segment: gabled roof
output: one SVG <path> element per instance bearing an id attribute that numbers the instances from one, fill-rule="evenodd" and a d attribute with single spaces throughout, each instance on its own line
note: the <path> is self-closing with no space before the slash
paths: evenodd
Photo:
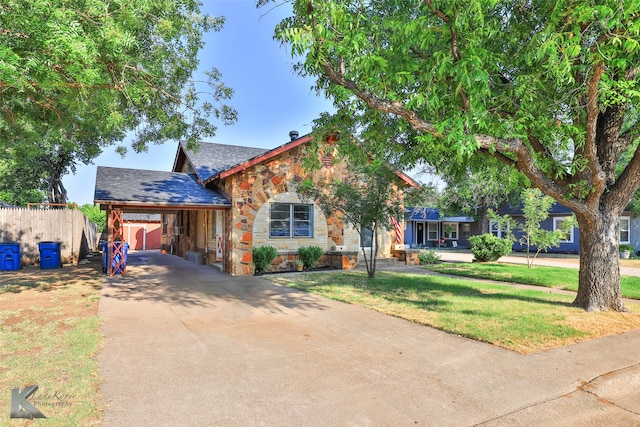
<path id="1" fill-rule="evenodd" d="M 178 152 L 174 161 L 173 171 L 180 169 L 184 161 L 188 160 L 193 167 L 200 181 L 204 183 L 208 181 L 214 176 L 230 168 L 269 151 L 268 149 L 262 148 L 238 146 L 212 143 L 200 142 L 199 147 L 196 151 L 188 150 L 182 142 L 179 146 Z"/>
<path id="2" fill-rule="evenodd" d="M 204 185 L 217 179 L 223 179 L 257 164 L 267 161 L 285 152 L 310 141 L 311 135 L 305 135 L 272 149 L 236 146 L 201 142 L 198 152 L 188 151 L 184 145 L 180 143 L 174 164 L 173 170 L 181 169 L 185 161 L 189 161 L 195 170 L 200 181 Z M 419 187 L 417 182 L 401 171 L 396 171 L 397 176 L 408 186 Z"/>
<path id="3" fill-rule="evenodd" d="M 217 191 L 203 187 L 194 177 L 186 173 L 117 168 L 98 166 L 97 170 L 94 202 L 102 205 L 113 204 L 123 207 L 127 206 L 140 208 L 147 207 L 180 207 L 189 208 L 208 207 L 229 207 L 231 203 Z"/>

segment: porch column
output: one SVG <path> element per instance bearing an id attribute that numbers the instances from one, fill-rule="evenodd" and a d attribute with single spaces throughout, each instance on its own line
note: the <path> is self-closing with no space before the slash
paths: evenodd
<path id="1" fill-rule="evenodd" d="M 126 267 L 125 258 L 125 240 L 123 234 L 123 211 L 120 209 L 112 209 L 110 205 L 108 212 L 108 251 L 109 255 L 108 257 L 107 274 L 112 276 L 117 272 L 121 272 L 124 276 Z M 117 246 L 114 242 L 119 240 L 120 242 Z"/>

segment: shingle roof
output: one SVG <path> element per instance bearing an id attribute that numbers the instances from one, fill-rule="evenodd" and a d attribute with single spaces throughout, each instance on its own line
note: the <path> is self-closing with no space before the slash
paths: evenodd
<path id="1" fill-rule="evenodd" d="M 405 209 L 406 214 L 405 217 L 406 220 L 417 221 L 441 221 L 440 213 L 437 209 L 433 208 L 413 207 L 409 207 Z"/>
<path id="2" fill-rule="evenodd" d="M 186 173 L 117 168 L 98 166 L 97 171 L 94 201 L 100 203 L 119 202 L 123 204 L 140 204 L 157 205 L 230 206 L 230 202 L 224 198 L 221 194 L 214 190 L 206 188 L 199 184 L 196 178 Z"/>
<path id="3" fill-rule="evenodd" d="M 508 204 L 499 210 L 499 213 L 503 215 L 508 214 L 512 216 L 520 216 L 524 215 L 524 205 L 517 206 L 513 206 Z M 560 203 L 554 202 L 548 212 L 551 215 L 571 215 L 572 211 Z"/>
<path id="4" fill-rule="evenodd" d="M 269 149 L 252 147 L 247 147 L 212 143 L 200 142 L 199 149 L 195 151 L 184 149 L 189 160 L 195 169 L 200 179 L 204 182 L 209 178 L 223 171 L 269 151 Z"/>

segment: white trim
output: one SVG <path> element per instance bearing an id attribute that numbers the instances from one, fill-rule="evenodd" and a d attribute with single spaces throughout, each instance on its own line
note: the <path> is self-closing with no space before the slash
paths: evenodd
<path id="1" fill-rule="evenodd" d="M 442 234 L 444 239 L 447 240 L 458 240 L 459 236 L 459 223 L 455 222 L 443 222 L 442 225 L 442 230 L 443 230 Z M 455 227 L 454 228 L 454 229 L 451 233 L 447 233 L 445 229 L 449 226 Z"/>
<path id="2" fill-rule="evenodd" d="M 553 220 L 553 229 L 554 231 L 559 229 L 561 227 L 558 227 L 558 222 L 562 222 L 570 219 L 570 217 L 566 216 L 562 216 L 564 217 L 554 217 Z M 574 243 L 574 227 L 572 226 L 569 232 L 570 238 L 566 240 L 561 240 L 560 244 L 573 243 Z"/>
<path id="3" fill-rule="evenodd" d="M 435 241 L 439 240 L 439 224 L 436 222 L 427 222 L 426 231 L 427 241 Z M 430 238 L 430 234 L 431 230 L 429 230 L 429 229 L 431 225 L 433 225 L 435 229 L 435 238 Z"/>
<path id="4" fill-rule="evenodd" d="M 623 216 L 618 220 L 620 221 L 619 228 L 619 243 L 622 244 L 630 244 L 631 225 L 630 218 L 629 216 Z M 626 230 L 627 234 L 627 240 L 622 240 L 621 235 L 622 228 L 621 227 L 622 221 L 626 221 L 628 226 Z"/>
<path id="5" fill-rule="evenodd" d="M 507 236 L 510 229 L 509 223 L 508 225 L 507 223 L 505 229 L 503 229 L 503 224 L 496 220 L 490 219 L 489 222 L 489 233 L 494 235 L 497 237 L 502 238 Z M 496 227 L 494 229 L 494 226 L 498 226 Z"/>

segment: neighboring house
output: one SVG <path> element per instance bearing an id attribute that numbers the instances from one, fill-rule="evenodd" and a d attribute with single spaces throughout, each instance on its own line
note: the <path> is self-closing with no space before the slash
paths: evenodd
<path id="1" fill-rule="evenodd" d="M 549 217 L 539 224 L 542 229 L 551 230 L 561 229 L 563 221 L 567 220 L 572 215 L 572 211 L 566 207 L 558 203 L 554 203 L 549 210 Z M 579 229 L 574 226 L 568 233 L 566 238 L 560 242 L 560 245 L 549 249 L 548 252 L 563 253 L 579 253 L 579 240 L 580 236 Z M 522 206 L 515 206 L 507 205 L 498 211 L 498 215 L 509 215 L 515 222 L 524 223 L 524 214 Z M 498 237 L 502 237 L 506 236 L 509 230 L 495 220 L 489 220 L 489 226 L 490 232 Z M 526 246 L 516 241 L 522 237 L 522 232 L 518 230 L 513 230 L 513 235 L 516 240 L 513 247 L 514 251 L 522 251 L 526 250 Z"/>
<path id="2" fill-rule="evenodd" d="M 629 212 L 625 211 L 620 218 L 619 233 L 620 244 L 629 244 L 635 247 L 637 252 L 640 247 L 640 220 Z M 541 228 L 548 230 L 553 230 L 560 229 L 563 222 L 572 215 L 572 211 L 568 208 L 558 203 L 554 203 L 549 211 L 549 217 L 540 224 Z M 560 242 L 559 246 L 550 248 L 548 252 L 563 253 L 579 253 L 580 249 L 580 231 L 578 227 L 574 226 L 567 235 L 566 239 Z M 522 207 L 518 207 L 506 206 L 498 212 L 502 215 L 509 214 L 516 222 L 524 222 L 524 216 Z M 502 237 L 508 231 L 503 229 L 496 221 L 490 220 L 490 229 L 492 234 Z M 517 242 L 514 245 L 514 250 L 519 251 L 526 250 L 526 247 Z M 515 238 L 519 239 L 522 233 L 517 230 L 514 233 Z"/>
<path id="3" fill-rule="evenodd" d="M 340 268 L 354 267 L 361 244 L 358 233 L 350 226 L 345 226 L 339 217 L 325 217 L 320 208 L 311 201 L 301 199 L 295 191 L 296 184 L 308 177 L 317 183 L 346 178 L 350 173 L 347 165 L 334 162 L 336 139 L 328 138 L 319 144 L 318 156 L 322 167 L 312 172 L 305 170 L 304 163 L 310 152 L 311 137 L 307 136 L 298 138 L 297 132 L 290 132 L 291 141 L 271 150 L 266 149 L 207 143 L 201 143 L 198 150 L 192 151 L 179 144 L 172 172 L 166 172 L 97 167 L 95 202 L 108 211 L 162 213 L 162 247 L 172 253 L 188 258 L 195 252 L 208 264 L 219 264 L 224 271 L 234 275 L 252 274 L 252 248 L 269 244 L 277 248 L 279 257 L 272 266 L 274 270 L 290 268 L 300 246 L 320 246 L 326 253 L 322 263 Z M 378 244 L 380 256 L 389 256 L 396 241 L 395 232 L 382 232 Z M 403 189 L 407 186 L 417 186 L 417 182 L 398 171 L 397 197 L 403 198 Z"/>
<path id="4" fill-rule="evenodd" d="M 432 208 L 417 208 L 413 207 L 405 209 L 405 244 L 412 248 L 430 248 L 453 247 L 470 248 L 468 237 L 482 234 L 480 222 L 468 217 L 441 217 L 439 210 Z M 636 248 L 636 253 L 640 248 L 640 219 L 625 211 L 620 218 L 619 236 L 620 244 L 630 244 Z M 549 217 L 540 224 L 541 228 L 549 230 L 562 229 L 562 223 L 572 215 L 572 211 L 559 203 L 554 203 L 549 211 Z M 567 235 L 566 239 L 560 242 L 559 246 L 549 249 L 549 252 L 562 253 L 579 253 L 579 246 L 580 232 L 578 227 L 574 226 Z M 499 215 L 508 215 L 515 221 L 520 223 L 524 222 L 523 208 L 508 205 L 499 210 Z M 490 232 L 499 237 L 506 237 L 509 231 L 497 221 L 489 220 L 489 226 Z M 522 251 L 527 250 L 525 246 L 516 241 L 513 247 L 514 251 Z M 517 241 L 523 234 L 518 230 L 512 230 Z"/>
<path id="5" fill-rule="evenodd" d="M 475 235 L 480 234 L 479 225 L 473 218 L 464 216 L 447 217 L 443 217 L 439 211 L 433 208 L 414 207 L 410 207 L 405 210 L 405 226 L 404 243 L 411 248 L 434 248 L 451 247 L 470 248 L 469 237 Z"/>
<path id="6" fill-rule="evenodd" d="M 129 213 L 123 215 L 124 223 L 124 236 L 129 245 L 129 250 L 146 250 L 161 249 L 161 237 L 162 233 L 161 224 L 161 214 L 156 214 Z"/>

